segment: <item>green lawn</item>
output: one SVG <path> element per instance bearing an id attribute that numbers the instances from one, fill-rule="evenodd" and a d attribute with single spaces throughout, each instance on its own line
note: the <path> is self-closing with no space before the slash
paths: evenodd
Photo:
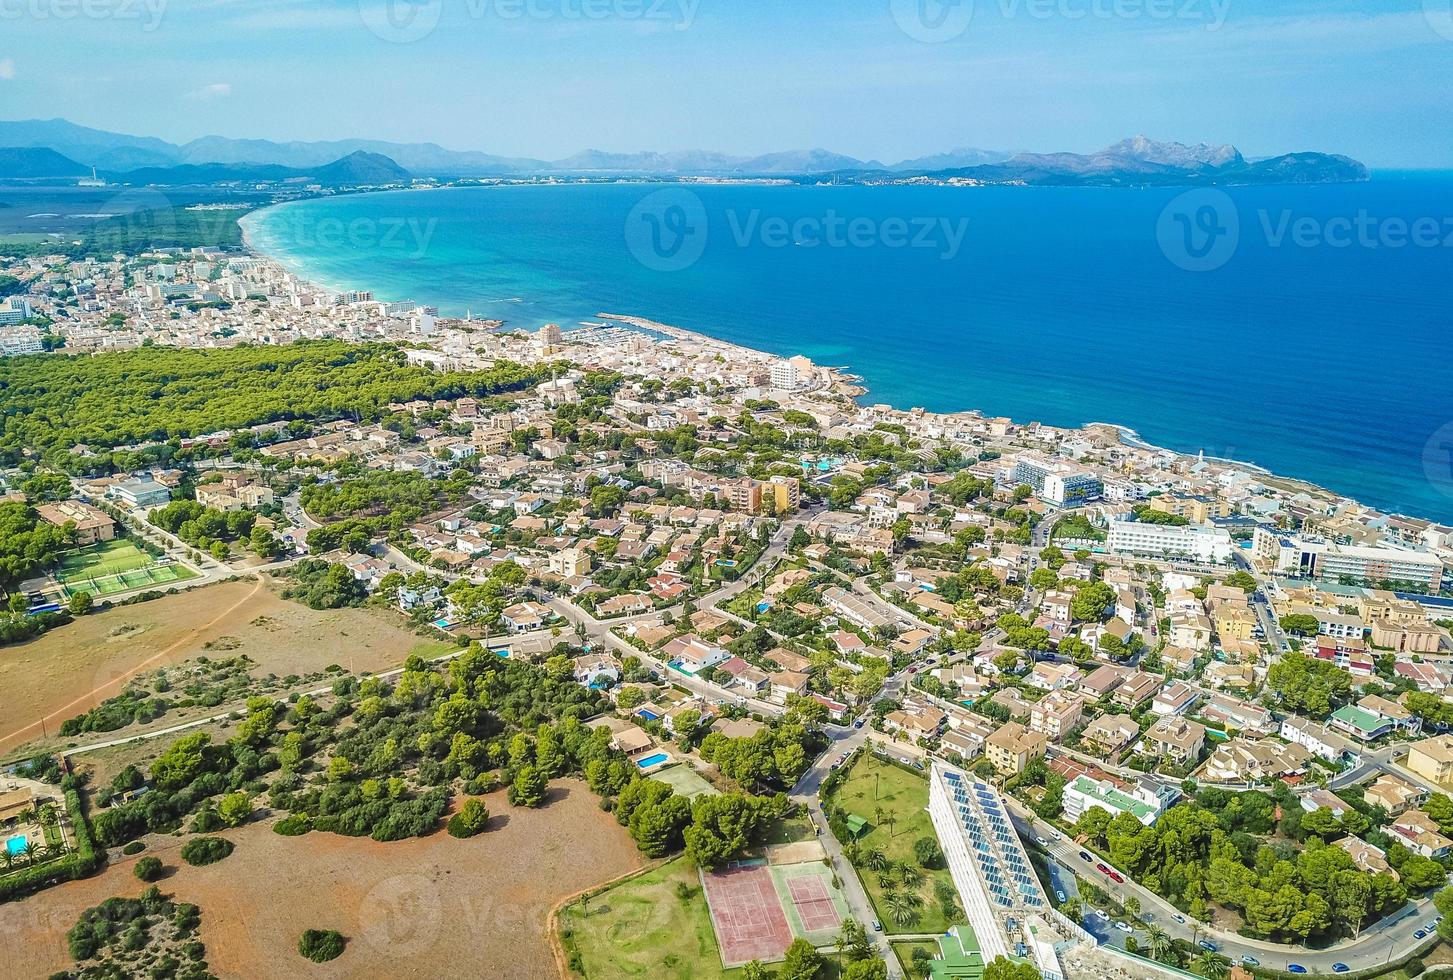
<path id="1" fill-rule="evenodd" d="M 910 977 L 922 976 L 914 971 L 912 964 L 912 958 L 914 950 L 921 949 L 928 953 L 930 957 L 936 959 L 941 954 L 938 945 L 933 942 L 915 941 L 911 942 L 899 942 L 891 943 L 891 947 L 898 959 L 899 963 L 905 974 Z"/>
<path id="2" fill-rule="evenodd" d="M 916 891 L 924 900 L 920 918 L 903 926 L 892 919 L 884 902 L 885 891 L 903 890 L 892 883 L 888 889 L 880 883 L 879 874 L 866 866 L 866 855 L 875 850 L 880 851 L 891 861 L 918 867 L 913 851 L 914 842 L 922 837 L 937 838 L 927 811 L 928 791 L 927 777 L 879 760 L 870 753 L 863 753 L 832 799 L 839 807 L 868 821 L 870 828 L 858 841 L 854 863 L 881 922 L 888 934 L 943 932 L 950 924 L 935 897 L 934 882 L 940 880 L 952 884 L 948 870 L 925 870 L 923 882 Z"/>
<path id="3" fill-rule="evenodd" d="M 800 815 L 793 817 L 779 817 L 768 825 L 762 836 L 762 845 L 767 848 L 775 844 L 795 844 L 816 836 L 812 829 L 812 824 L 807 817 Z"/>
<path id="4" fill-rule="evenodd" d="M 461 647 L 456 644 L 435 640 L 426 640 L 415 644 L 409 652 L 410 656 L 417 655 L 426 660 L 433 660 L 460 651 Z"/>

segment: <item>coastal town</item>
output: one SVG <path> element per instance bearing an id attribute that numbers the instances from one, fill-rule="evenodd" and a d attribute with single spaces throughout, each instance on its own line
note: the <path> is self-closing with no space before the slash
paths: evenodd
<path id="1" fill-rule="evenodd" d="M 0 307 L 0 379 L 7 403 L 0 433 L 0 588 L 5 592 L 0 721 L 1 920 L 110 876 L 134 881 L 181 836 L 179 882 L 222 858 L 191 860 L 187 848 L 209 840 L 238 876 L 260 874 L 247 853 L 329 837 L 422 838 L 480 850 L 557 806 L 546 787 L 564 785 L 633 850 L 597 878 L 573 879 L 516 929 L 543 953 L 498 975 L 1020 978 L 1279 976 L 1312 972 L 1405 977 L 1453 960 L 1453 890 L 1453 526 L 1376 509 L 1251 465 L 1157 449 L 1112 424 L 1066 429 L 1003 418 L 883 406 L 846 369 L 750 349 L 621 312 L 566 325 L 459 319 L 422 304 L 321 288 L 255 251 L 193 247 L 101 258 L 0 257 L 0 280 L 18 284 Z M 348 636 L 390 631 L 415 638 L 375 664 L 259 664 L 243 628 L 196 632 L 43 697 L 47 665 L 8 656 L 130 616 L 202 603 L 245 587 L 297 616 L 351 615 Z M 196 392 L 228 395 L 229 357 L 289 384 L 355 368 L 389 378 L 391 398 L 328 389 L 327 404 L 230 404 L 237 424 L 216 427 Z M 125 965 L 121 929 L 47 930 L 27 926 L 30 973 L 60 970 L 55 950 Z M 357 920 L 321 924 L 349 938 L 341 956 L 407 973 L 396 947 Z M 146 394 L 143 403 L 108 404 L 108 363 Z M 114 650 L 152 627 L 104 631 Z M 492 892 L 487 857 L 473 887 Z"/>

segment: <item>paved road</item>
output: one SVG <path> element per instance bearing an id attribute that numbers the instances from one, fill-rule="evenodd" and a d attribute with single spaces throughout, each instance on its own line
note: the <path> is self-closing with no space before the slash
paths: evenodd
<path id="1" fill-rule="evenodd" d="M 818 836 L 842 885 L 842 890 L 852 917 L 864 926 L 879 955 L 888 965 L 888 976 L 894 980 L 902 980 L 903 975 L 885 935 L 871 927 L 877 916 L 855 869 L 844 853 L 841 844 L 832 832 L 821 812 L 818 795 L 822 782 L 840 758 L 867 743 L 867 729 L 841 728 L 834 726 L 826 729 L 833 742 L 807 771 L 789 793 L 790 798 L 807 809 Z"/>
<path id="2" fill-rule="evenodd" d="M 1411 904 L 1406 911 L 1383 920 L 1355 940 L 1317 951 L 1246 938 L 1211 928 L 1189 919 L 1159 896 L 1130 879 L 1118 884 L 1094 867 L 1103 862 L 1091 852 L 1092 862 L 1080 858 L 1081 848 L 1056 831 L 1049 829 L 1018 801 L 1006 796 L 1018 832 L 1028 842 L 1044 836 L 1049 846 L 1042 848 L 1056 861 L 1089 880 L 1120 902 L 1133 895 L 1140 901 L 1143 918 L 1165 930 L 1172 937 L 1195 943 L 1206 938 L 1234 962 L 1248 955 L 1267 968 L 1282 970 L 1294 962 L 1313 972 L 1331 973 L 1333 964 L 1344 963 L 1355 971 L 1382 965 L 1393 955 L 1401 955 L 1432 939 L 1418 940 L 1412 934 L 1430 924 L 1437 913 L 1429 900 Z"/>

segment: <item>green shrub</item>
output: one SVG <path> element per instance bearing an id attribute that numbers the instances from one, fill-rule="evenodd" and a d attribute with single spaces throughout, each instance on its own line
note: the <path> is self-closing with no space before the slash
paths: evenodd
<path id="1" fill-rule="evenodd" d="M 309 929 L 302 934 L 298 946 L 300 954 L 311 961 L 321 963 L 335 959 L 344 952 L 345 940 L 338 931 Z"/>
<path id="2" fill-rule="evenodd" d="M 122 849 L 123 855 L 130 856 L 137 854 L 144 850 L 146 845 L 141 841 L 138 840 L 127 843 Z"/>
<path id="3" fill-rule="evenodd" d="M 181 857 L 189 864 L 195 866 L 208 865 L 224 859 L 232 853 L 235 847 L 231 841 L 217 837 L 199 837 L 189 841 L 181 848 Z"/>
<path id="4" fill-rule="evenodd" d="M 447 832 L 453 837 L 462 839 L 475 836 L 484 830 L 490 817 L 489 811 L 479 799 L 470 799 L 465 801 L 460 811 L 448 821 Z"/>
<path id="5" fill-rule="evenodd" d="M 133 870 L 135 877 L 144 882 L 155 882 L 161 875 L 164 866 L 159 858 L 152 856 L 147 856 L 138 860 Z"/>
<path id="6" fill-rule="evenodd" d="M 313 828 L 311 817 L 303 814 L 295 814 L 284 818 L 273 826 L 274 833 L 284 836 L 299 836 L 309 833 Z"/>

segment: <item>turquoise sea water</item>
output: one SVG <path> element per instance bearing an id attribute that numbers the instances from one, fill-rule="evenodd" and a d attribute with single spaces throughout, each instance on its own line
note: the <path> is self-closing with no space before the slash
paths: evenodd
<path id="1" fill-rule="evenodd" d="M 968 409 L 1061 425 L 1106 421 L 1126 425 L 1154 444 L 1247 461 L 1319 484 L 1385 509 L 1453 521 L 1453 429 L 1449 381 L 1453 360 L 1453 174 L 1380 174 L 1370 184 L 1232 189 L 1182 199 L 1178 190 L 885 187 L 570 185 L 446 189 L 341 197 L 288 204 L 248 218 L 250 242 L 318 282 L 437 305 L 446 314 L 499 318 L 526 330 L 554 320 L 567 329 L 601 311 L 643 316 L 785 355 L 800 353 L 864 376 L 868 401 L 943 411 Z"/>

